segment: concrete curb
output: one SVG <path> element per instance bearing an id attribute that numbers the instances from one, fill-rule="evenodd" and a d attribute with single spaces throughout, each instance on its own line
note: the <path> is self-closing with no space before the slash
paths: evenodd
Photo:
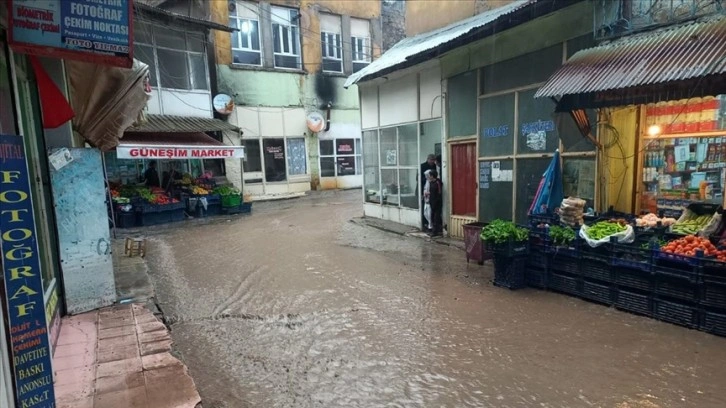
<path id="1" fill-rule="evenodd" d="M 365 217 L 358 217 L 350 220 L 350 222 L 360 226 L 373 228 L 385 232 L 395 234 L 401 236 L 422 239 L 442 245 L 458 249 L 464 251 L 463 242 L 456 241 L 449 238 L 439 237 L 433 238 L 426 235 L 422 232 L 416 229 L 411 228 L 407 231 L 397 230 L 388 226 L 367 222 Z M 403 226 L 401 224 L 395 224 Z M 396 223 L 390 222 L 392 224 Z"/>

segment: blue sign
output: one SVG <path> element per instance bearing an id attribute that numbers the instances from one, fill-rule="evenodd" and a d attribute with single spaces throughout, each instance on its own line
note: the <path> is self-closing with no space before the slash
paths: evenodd
<path id="1" fill-rule="evenodd" d="M 480 189 L 489 189 L 491 180 L 491 162 L 483 161 L 479 163 L 479 185 Z"/>
<path id="2" fill-rule="evenodd" d="M 509 133 L 509 125 L 502 125 L 497 127 L 491 127 L 482 129 L 482 133 L 483 137 L 488 138 L 493 138 L 507 136 Z"/>
<path id="3" fill-rule="evenodd" d="M 521 124 L 521 132 L 526 135 L 527 134 L 541 132 L 539 131 L 546 132 L 555 131 L 555 125 L 553 121 L 549 120 L 545 121 L 539 120 L 535 122 L 525 123 Z"/>
<path id="4" fill-rule="evenodd" d="M 31 54 L 51 57 L 72 59 L 130 68 L 133 61 L 132 43 L 132 18 L 133 13 L 132 0 L 9 0 L 9 43 L 14 50 Z"/>
<path id="5" fill-rule="evenodd" d="M 12 357 L 16 387 L 16 408 L 43 407 L 54 407 L 55 403 L 49 339 L 44 302 L 44 296 L 30 186 L 30 180 L 22 137 L 14 135 L 0 135 L 0 246 L 5 285 Z"/>

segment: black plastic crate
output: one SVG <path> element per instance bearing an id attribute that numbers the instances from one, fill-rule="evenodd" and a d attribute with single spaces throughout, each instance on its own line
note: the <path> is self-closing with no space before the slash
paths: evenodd
<path id="1" fill-rule="evenodd" d="M 644 242 L 640 240 L 636 240 L 636 242 L 632 244 L 615 244 L 613 248 L 613 252 L 611 260 L 613 266 L 617 266 L 638 269 L 645 271 L 651 271 L 653 267 L 653 251 L 649 246 L 642 247 L 649 244 L 648 239 Z"/>
<path id="2" fill-rule="evenodd" d="M 493 283 L 496 286 L 504 287 L 513 290 L 526 287 L 525 278 L 526 258 L 520 257 L 494 256 L 494 267 L 495 275 Z"/>
<path id="3" fill-rule="evenodd" d="M 699 309 L 694 306 L 667 300 L 659 299 L 654 300 L 654 317 L 659 320 L 690 328 L 698 328 L 700 323 L 700 316 Z"/>
<path id="4" fill-rule="evenodd" d="M 206 211 L 206 216 L 211 216 L 220 215 L 221 213 L 222 208 L 220 203 L 208 204 L 210 203 L 208 203 Z"/>
<path id="5" fill-rule="evenodd" d="M 706 332 L 720 336 L 726 337 L 726 311 L 722 312 L 718 312 L 709 310 L 704 310 L 703 316 L 701 324 L 699 329 Z"/>
<path id="6" fill-rule="evenodd" d="M 575 275 L 579 274 L 580 270 L 580 261 L 574 258 L 566 257 L 555 254 L 551 255 L 550 262 L 550 267 L 553 271 L 557 271 L 571 274 Z"/>
<path id="7" fill-rule="evenodd" d="M 136 224 L 136 214 L 133 212 L 122 212 L 120 211 L 115 213 L 116 219 L 116 224 L 115 224 L 117 228 L 133 228 Z"/>
<path id="8" fill-rule="evenodd" d="M 511 257 L 518 257 L 527 256 L 529 252 L 529 241 L 517 242 L 511 240 L 503 243 L 497 244 L 489 242 L 484 242 L 487 251 L 490 251 L 498 256 Z"/>
<path id="9" fill-rule="evenodd" d="M 532 214 L 528 214 L 528 222 L 530 227 L 537 227 L 541 224 L 555 225 L 559 225 L 559 215 L 555 214 L 541 214 L 536 215 Z"/>
<path id="10" fill-rule="evenodd" d="M 683 263 L 664 258 L 656 258 L 654 265 L 654 272 L 658 275 L 664 275 L 679 278 L 686 279 L 694 283 L 698 282 L 698 278 L 703 269 L 701 264 L 693 264 Z"/>
<path id="11" fill-rule="evenodd" d="M 525 281 L 528 286 L 542 289 L 546 289 L 548 286 L 548 270 L 545 268 L 539 268 L 527 266 L 525 270 Z"/>
<path id="12" fill-rule="evenodd" d="M 530 252 L 527 257 L 527 265 L 540 268 L 546 268 L 548 265 L 550 257 L 544 250 L 545 249 L 535 246 L 530 246 Z"/>
<path id="13" fill-rule="evenodd" d="M 583 278 L 595 280 L 607 283 L 614 283 L 615 279 L 614 279 L 611 267 L 606 259 L 600 259 L 582 258 L 580 265 L 580 274 Z"/>
<path id="14" fill-rule="evenodd" d="M 654 311 L 653 300 L 652 296 L 646 294 L 636 293 L 620 289 L 616 291 L 615 307 L 619 309 L 625 311 L 649 317 L 653 317 Z"/>
<path id="15" fill-rule="evenodd" d="M 576 238 L 567 246 L 555 246 L 551 242 L 547 248 L 548 252 L 556 256 L 563 257 L 579 259 L 581 256 L 581 249 L 583 245 L 586 245 L 584 241 L 580 238 Z"/>
<path id="16" fill-rule="evenodd" d="M 574 276 L 570 276 L 557 273 L 550 273 L 548 287 L 553 290 L 575 296 L 582 296 L 582 283 L 580 279 Z"/>
<path id="17" fill-rule="evenodd" d="M 141 222 L 141 226 L 152 226 L 159 225 L 171 222 L 171 212 L 167 211 L 161 212 L 154 212 L 142 213 Z"/>
<path id="18" fill-rule="evenodd" d="M 582 297 L 589 300 L 608 305 L 612 305 L 615 301 L 614 291 L 610 285 L 605 285 L 584 280 L 583 285 Z"/>
<path id="19" fill-rule="evenodd" d="M 657 295 L 674 299 L 693 304 L 697 303 L 699 298 L 698 294 L 699 288 L 698 284 L 688 279 L 666 275 L 656 273 L 655 280 L 654 291 Z"/>
<path id="20" fill-rule="evenodd" d="M 710 270 L 704 270 L 702 276 L 702 280 L 700 302 L 702 305 L 721 309 L 726 313 L 726 270 L 720 273 Z"/>
<path id="21" fill-rule="evenodd" d="M 183 208 L 178 208 L 180 209 L 173 210 L 169 212 L 170 222 L 177 222 L 185 220 L 185 209 Z"/>
<path id="22" fill-rule="evenodd" d="M 642 269 L 633 269 L 625 267 L 614 267 L 615 282 L 618 287 L 632 289 L 651 293 L 654 289 L 654 284 L 655 278 L 653 273 L 641 270 Z"/>

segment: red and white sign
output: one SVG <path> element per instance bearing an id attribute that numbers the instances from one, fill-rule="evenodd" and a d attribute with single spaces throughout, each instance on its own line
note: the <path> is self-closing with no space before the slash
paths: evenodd
<path id="1" fill-rule="evenodd" d="M 124 159 L 155 159 L 178 160 L 201 159 L 209 159 L 244 158 L 244 148 L 237 146 L 163 146 L 141 145 L 119 145 L 116 149 L 117 158 Z"/>

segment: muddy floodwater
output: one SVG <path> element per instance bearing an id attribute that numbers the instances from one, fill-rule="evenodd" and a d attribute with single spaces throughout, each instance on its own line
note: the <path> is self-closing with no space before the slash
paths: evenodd
<path id="1" fill-rule="evenodd" d="M 150 272 L 160 306 L 170 324 L 176 350 L 189 367 L 206 408 L 287 407 L 609 407 L 617 408 L 726 407 L 726 339 L 641 317 L 553 293 L 535 290 L 510 291 L 490 285 L 491 267 L 467 263 L 460 249 L 402 236 L 349 222 L 362 214 L 360 191 L 317 194 L 298 200 L 255 205 L 253 215 L 151 231 L 147 243 Z"/>

